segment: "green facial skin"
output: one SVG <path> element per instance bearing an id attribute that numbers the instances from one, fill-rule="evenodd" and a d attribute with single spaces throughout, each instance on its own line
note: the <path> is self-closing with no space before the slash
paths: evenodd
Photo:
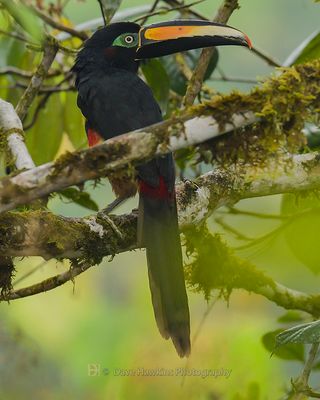
<path id="1" fill-rule="evenodd" d="M 114 41 L 112 45 L 115 46 L 131 48 L 132 47 L 137 47 L 138 45 L 138 34 L 136 33 L 126 33 L 117 37 Z"/>

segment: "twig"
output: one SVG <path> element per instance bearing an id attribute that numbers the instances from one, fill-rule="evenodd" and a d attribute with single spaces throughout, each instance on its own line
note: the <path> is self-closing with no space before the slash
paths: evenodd
<path id="1" fill-rule="evenodd" d="M 98 1 L 100 8 L 104 24 L 104 26 L 107 26 L 107 22 L 106 17 L 104 11 L 103 5 L 101 0 L 98 0 Z"/>
<path id="2" fill-rule="evenodd" d="M 228 224 L 221 218 L 215 218 L 215 222 L 220 225 L 223 229 L 233 234 L 237 239 L 245 241 L 250 241 L 255 240 L 243 234 L 239 231 L 234 228 Z"/>
<path id="3" fill-rule="evenodd" d="M 239 251 L 247 249 L 252 247 L 256 245 L 269 239 L 271 240 L 275 238 L 277 234 L 281 232 L 290 225 L 293 221 L 293 219 L 290 219 L 285 222 L 284 222 L 279 226 L 270 232 L 255 239 L 252 239 L 251 242 L 240 246 L 237 246 L 233 247 L 233 250 Z"/>
<path id="4" fill-rule="evenodd" d="M 198 0 L 194 2 L 186 5 L 185 4 L 181 4 L 181 5 L 175 7 L 169 8 L 162 7 L 158 9 L 158 11 L 151 12 L 147 14 L 144 16 L 138 18 L 133 22 L 138 22 L 143 18 L 148 18 L 154 16 L 160 15 L 164 15 L 171 12 L 180 10 L 188 9 L 193 6 L 201 3 L 206 0 Z"/>
<path id="5" fill-rule="evenodd" d="M 33 76 L 33 72 L 29 71 L 22 70 L 13 66 L 6 66 L 8 67 L 0 68 L 0 75 L 14 75 L 23 78 L 30 78 Z M 55 70 L 57 71 L 53 71 L 47 74 L 47 77 L 56 77 L 62 74 L 62 71 L 61 71 Z"/>
<path id="6" fill-rule="evenodd" d="M 76 90 L 74 85 L 72 85 L 60 87 L 57 85 L 55 86 L 43 86 L 39 88 L 38 93 L 38 94 L 51 93 L 49 94 L 65 92 L 74 91 Z M 20 82 L 16 82 L 17 83 L 13 86 L 15 87 L 22 88 L 27 88 L 28 86 Z"/>
<path id="7" fill-rule="evenodd" d="M 160 0 L 155 0 L 152 5 L 149 12 L 144 16 L 141 19 L 141 25 L 144 25 L 152 14 L 153 14 L 157 7 Z"/>
<path id="8" fill-rule="evenodd" d="M 240 210 L 234 207 L 228 207 L 228 212 L 227 210 L 226 214 L 241 215 L 251 216 L 252 217 L 264 219 L 270 219 L 285 220 L 289 218 L 291 216 L 286 215 L 274 214 L 267 214 L 258 212 L 254 212 L 245 210 Z"/>
<path id="9" fill-rule="evenodd" d="M 23 288 L 11 291 L 7 294 L 0 296 L 0 301 L 3 300 L 7 301 L 14 300 L 38 294 L 45 292 L 50 291 L 64 284 L 69 281 L 72 281 L 74 278 L 93 266 L 94 265 L 87 264 L 80 267 L 76 267 L 72 268 L 65 272 L 49 278 L 44 280 L 39 283 Z"/>
<path id="10" fill-rule="evenodd" d="M 257 84 L 258 81 L 255 79 L 244 78 L 238 77 L 212 77 L 208 79 L 210 80 L 208 81 L 216 81 L 231 82 L 249 84 Z"/>
<path id="11" fill-rule="evenodd" d="M 58 50 L 58 46 L 56 42 L 53 38 L 49 38 L 44 46 L 44 52 L 43 57 L 41 61 L 26 90 L 20 99 L 16 107 L 16 111 L 22 122 L 24 120 L 31 105 L 38 92 L 39 91 L 43 81 L 47 74 L 55 58 L 56 54 Z"/>
<path id="12" fill-rule="evenodd" d="M 163 0 L 164 2 L 168 4 L 172 7 L 175 8 L 180 6 L 184 6 L 183 2 L 182 2 L 175 0 Z M 207 20 L 207 18 L 203 16 L 203 15 L 198 12 L 194 10 L 189 9 L 185 9 L 188 11 L 188 14 L 192 15 L 195 17 L 205 20 Z"/>
<path id="13" fill-rule="evenodd" d="M 51 95 L 55 92 L 53 91 L 47 91 L 49 92 L 45 92 L 45 94 L 42 98 L 37 105 L 36 110 L 35 110 L 30 122 L 29 123 L 24 125 L 24 129 L 25 131 L 29 129 L 33 126 L 36 121 L 38 115 L 42 108 L 44 108 Z M 70 72 L 68 72 L 64 78 L 54 87 L 59 90 L 59 86 L 69 80 L 71 76 Z M 38 92 L 41 92 L 41 88 L 40 91 Z"/>
<path id="14" fill-rule="evenodd" d="M 33 43 L 23 35 L 16 32 L 7 31 L 0 29 L 0 34 L 2 34 L 13 38 L 17 40 L 21 41 L 25 43 Z"/>
<path id="15" fill-rule="evenodd" d="M 15 67 L 7 66 L 9 67 L 0 68 L 0 75 L 15 75 L 24 78 L 31 78 L 33 74 L 33 73 L 29 71 L 25 71 Z"/>
<path id="16" fill-rule="evenodd" d="M 312 397 L 320 398 L 320 394 L 311 391 L 308 385 L 309 378 L 316 358 L 319 348 L 319 343 L 313 343 L 311 346 L 308 357 L 300 377 L 296 378 L 292 383 L 294 394 L 289 398 L 292 400 L 302 400 L 306 398 L 306 394 L 310 396 L 310 393 L 313 393 Z"/>
<path id="17" fill-rule="evenodd" d="M 260 49 L 255 48 L 257 47 L 252 47 L 251 50 L 253 53 L 265 61 L 270 65 L 276 67 L 281 67 L 281 63 L 278 62 L 278 61 L 271 57 L 263 51 Z M 206 16 L 196 11 L 191 9 L 187 9 L 189 15 L 191 15 L 197 18 L 199 18 L 203 20 L 209 20 Z M 178 1 L 176 0 L 163 0 L 164 2 L 173 6 L 177 6 L 178 4 L 182 4 Z"/>
<path id="18" fill-rule="evenodd" d="M 56 29 L 67 33 L 74 37 L 76 37 L 84 41 L 84 40 L 88 39 L 88 35 L 84 32 L 80 31 L 78 31 L 72 28 L 62 24 L 56 21 L 49 16 L 45 13 L 38 9 L 37 7 L 29 6 L 45 23 Z"/>
<path id="19" fill-rule="evenodd" d="M 281 63 L 280 63 L 276 60 L 259 49 L 255 48 L 257 47 L 253 47 L 252 46 L 251 51 L 265 61 L 271 66 L 276 67 L 281 67 Z"/>
<path id="20" fill-rule="evenodd" d="M 37 119 L 39 113 L 45 106 L 50 97 L 54 92 L 53 91 L 49 91 L 45 93 L 45 94 L 38 103 L 30 122 L 24 125 L 24 130 L 26 131 L 32 127 L 35 123 Z M 70 78 L 69 77 L 68 74 L 62 81 L 57 84 L 56 88 L 59 89 L 59 85 L 60 85 Z M 41 90 L 40 88 L 40 90 L 39 93 Z"/>
<path id="21" fill-rule="evenodd" d="M 190 106 L 194 103 L 194 101 L 200 92 L 206 71 L 207 71 L 210 61 L 214 51 L 214 48 L 207 48 L 203 49 L 197 65 L 194 71 L 191 79 L 187 88 L 186 94 L 183 101 L 183 104 L 185 107 Z M 235 9 L 239 8 L 238 0 L 224 0 L 215 17 L 213 22 L 220 23 L 226 23 Z"/>
<path id="22" fill-rule="evenodd" d="M 19 278 L 14 281 L 14 285 L 18 285 L 16 284 L 20 283 L 40 269 L 46 264 L 47 264 L 48 261 L 43 261 L 40 263 L 31 270 Z"/>

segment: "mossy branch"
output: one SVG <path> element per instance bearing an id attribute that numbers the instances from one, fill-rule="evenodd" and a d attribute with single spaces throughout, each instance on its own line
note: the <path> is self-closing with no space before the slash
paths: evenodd
<path id="1" fill-rule="evenodd" d="M 285 140 L 288 150 L 294 152 L 303 142 L 301 129 L 305 120 L 318 112 L 320 105 L 320 59 L 311 63 L 284 70 L 282 74 L 267 81 L 261 88 L 257 88 L 247 95 L 237 93 L 215 96 L 212 100 L 186 110 L 164 122 L 108 140 L 101 145 L 82 151 L 66 154 L 53 163 L 49 163 L 0 181 L 0 212 L 11 210 L 20 205 L 25 204 L 66 187 L 111 174 L 120 174 L 126 171 L 133 171 L 133 167 L 153 158 L 157 155 L 162 155 L 174 150 L 196 145 L 236 129 L 235 134 L 241 136 L 241 145 L 249 148 L 251 143 L 257 139 L 257 130 L 265 133 L 265 141 L 259 140 L 255 153 L 250 147 L 249 156 L 256 155 L 255 164 L 262 163 L 259 159 L 265 152 L 276 160 L 275 149 L 281 148 L 281 141 Z M 260 123 L 252 128 L 240 129 L 250 124 L 259 117 Z M 224 153 L 224 147 L 213 153 L 219 156 Z M 241 146 L 231 146 L 232 151 L 237 152 Z M 299 108 L 299 115 L 295 112 Z"/>
<path id="2" fill-rule="evenodd" d="M 102 213 L 85 219 L 77 218 L 70 218 L 54 215 L 48 211 L 39 210 L 35 211 L 11 212 L 0 214 L 0 255 L 15 256 L 41 256 L 47 259 L 52 258 L 75 258 L 80 257 L 84 254 L 99 258 L 136 248 L 136 214 L 117 216 L 106 216 Z M 243 164 L 226 168 L 219 168 L 201 176 L 192 182 L 188 181 L 177 184 L 176 189 L 180 228 L 183 230 L 191 226 L 203 223 L 216 209 L 222 206 L 234 204 L 241 199 L 290 192 L 302 191 L 320 188 L 320 156 L 317 152 L 292 156 L 286 155 L 282 160 L 270 158 L 262 167 Z"/>

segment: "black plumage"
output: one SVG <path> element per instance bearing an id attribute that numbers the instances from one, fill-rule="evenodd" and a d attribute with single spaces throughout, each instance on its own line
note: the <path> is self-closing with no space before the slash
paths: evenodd
<path id="1" fill-rule="evenodd" d="M 190 328 L 188 303 L 183 273 L 181 247 L 177 219 L 177 213 L 174 188 L 175 184 L 174 159 L 170 154 L 137 167 L 137 178 L 140 188 L 138 241 L 146 246 L 150 287 L 155 316 L 161 335 L 167 339 L 171 337 L 180 356 L 188 355 L 190 351 Z M 124 32 L 137 32 L 137 24 L 122 23 L 111 25 L 98 31 L 86 43 L 84 48 L 79 54 L 73 70 L 76 74 L 76 87 L 78 91 L 78 105 L 86 119 L 87 132 L 93 130 L 106 139 L 162 121 L 161 112 L 151 90 L 137 75 L 139 63 L 135 59 L 133 49 L 123 48 L 112 48 L 112 43 L 116 36 Z M 136 194 L 130 185 L 111 179 L 115 194 L 123 196 Z"/>

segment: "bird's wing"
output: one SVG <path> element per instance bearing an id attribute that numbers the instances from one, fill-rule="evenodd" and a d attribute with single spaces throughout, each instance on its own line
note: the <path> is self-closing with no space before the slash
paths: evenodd
<path id="1" fill-rule="evenodd" d="M 107 139 L 115 136 L 151 125 L 162 120 L 161 111 L 150 89 L 136 74 L 124 71 L 117 71 L 110 74 L 101 76 L 91 76 L 79 81 L 78 88 L 79 93 L 78 98 L 78 105 L 88 122 L 88 126 L 96 130 L 103 138 Z"/>

